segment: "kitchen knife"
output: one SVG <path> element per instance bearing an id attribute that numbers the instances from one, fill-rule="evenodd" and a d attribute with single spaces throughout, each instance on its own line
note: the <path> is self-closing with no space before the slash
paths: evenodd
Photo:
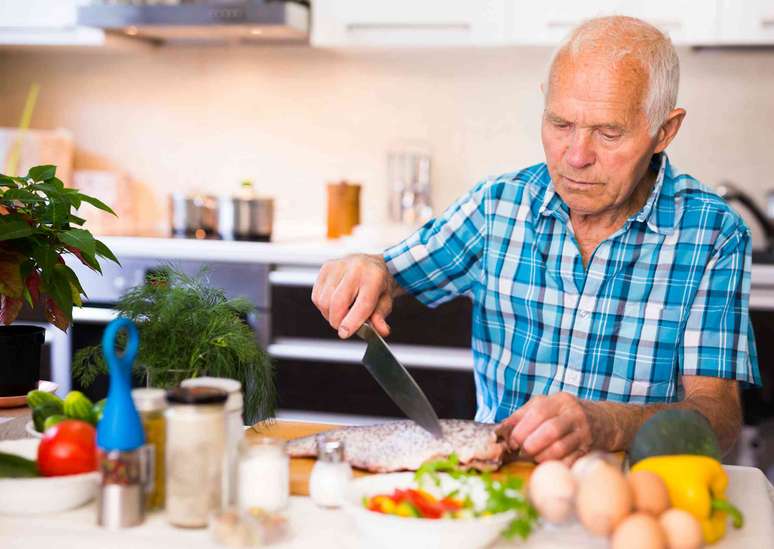
<path id="1" fill-rule="evenodd" d="M 368 343 L 362 362 L 370 373 L 395 403 L 410 419 L 414 421 L 437 438 L 441 438 L 443 434 L 439 419 L 427 398 L 416 382 L 406 369 L 395 357 L 383 339 L 373 328 L 367 321 L 357 330 L 356 334 Z"/>

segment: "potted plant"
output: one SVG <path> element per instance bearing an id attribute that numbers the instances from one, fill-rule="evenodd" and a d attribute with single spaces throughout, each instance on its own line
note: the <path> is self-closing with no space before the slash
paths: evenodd
<path id="1" fill-rule="evenodd" d="M 0 174 L 0 355 L 3 359 L 0 371 L 0 396 L 21 395 L 37 387 L 40 370 L 40 348 L 44 339 L 44 329 L 33 326 L 9 326 L 17 317 L 25 304 L 32 308 L 41 307 L 47 320 L 65 332 L 71 322 L 73 305 L 82 305 L 81 298 L 85 293 L 72 269 L 66 265 L 63 258 L 64 254 L 72 254 L 93 270 L 101 272 L 98 257 L 118 262 L 113 253 L 83 227 L 85 220 L 73 214 L 84 202 L 114 214 L 109 207 L 97 199 L 65 186 L 56 176 L 56 167 L 51 165 L 35 166 L 23 177 L 13 177 Z"/>
<path id="2" fill-rule="evenodd" d="M 245 320 L 255 307 L 246 298 L 228 299 L 223 290 L 210 286 L 204 271 L 191 278 L 172 267 L 167 267 L 148 276 L 145 284 L 129 290 L 119 301 L 115 307 L 119 314 L 133 320 L 137 325 L 140 338 L 139 350 L 135 364 L 135 373 L 150 386 L 170 388 L 191 377 L 210 376 L 237 379 L 242 383 L 244 394 L 244 420 L 248 423 L 271 417 L 275 407 L 275 391 L 272 365 L 267 354 L 259 347 L 254 334 Z M 73 361 L 73 377 L 84 386 L 90 386 L 97 374 L 107 372 L 101 345 L 80 349 Z"/>

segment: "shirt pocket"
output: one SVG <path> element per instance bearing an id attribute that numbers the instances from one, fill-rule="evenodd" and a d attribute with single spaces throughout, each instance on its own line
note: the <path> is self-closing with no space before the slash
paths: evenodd
<path id="1" fill-rule="evenodd" d="M 670 401 L 674 399 L 677 385 L 677 360 L 683 322 L 683 307 L 641 302 L 629 302 L 625 306 L 616 323 L 614 336 L 616 340 L 612 376 L 625 385 L 623 392 L 636 401 L 640 397 L 649 402 L 661 400 Z"/>

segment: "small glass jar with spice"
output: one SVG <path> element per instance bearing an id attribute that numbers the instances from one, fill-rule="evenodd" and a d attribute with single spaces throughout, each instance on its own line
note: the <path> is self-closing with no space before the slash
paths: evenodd
<path id="1" fill-rule="evenodd" d="M 167 422 L 166 471 L 166 519 L 174 526 L 200 528 L 207 527 L 211 513 L 220 511 L 226 441 L 226 430 L 224 406 L 228 395 L 225 391 L 207 387 L 178 387 L 167 392 L 166 398 L 169 406 L 165 414 Z"/>
<path id="2" fill-rule="evenodd" d="M 238 470 L 238 508 L 243 511 L 249 511 L 256 508 L 263 511 L 272 512 L 281 510 L 287 506 L 289 495 L 289 460 L 284 441 L 276 438 L 262 436 L 258 437 L 245 438 L 240 445 L 240 456 Z"/>
<path id="3" fill-rule="evenodd" d="M 167 406 L 166 401 L 166 391 L 162 389 L 146 388 L 132 389 L 132 398 L 140 416 L 145 434 L 147 446 L 151 447 L 151 458 L 153 465 L 153 471 L 146 490 L 145 507 L 146 511 L 159 509 L 163 507 L 165 495 L 165 458 L 166 430 L 164 412 Z"/>

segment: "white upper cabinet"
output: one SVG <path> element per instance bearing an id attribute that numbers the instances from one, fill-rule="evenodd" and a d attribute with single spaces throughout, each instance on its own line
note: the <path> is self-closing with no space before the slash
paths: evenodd
<path id="1" fill-rule="evenodd" d="M 503 45 L 506 41 L 507 18 L 505 17 L 507 0 L 316 0 L 312 2 L 313 20 L 312 44 L 321 47 L 377 47 L 474 46 Z"/>
<path id="2" fill-rule="evenodd" d="M 507 41 L 512 44 L 539 45 L 556 45 L 579 23 L 593 17 L 605 15 L 626 15 L 640 18 L 650 22 L 669 34 L 675 44 L 682 45 L 706 44 L 714 41 L 717 31 L 717 2 L 713 0 L 650 0 L 646 2 L 639 0 L 545 0 L 538 2 L 529 2 L 522 0 L 510 0 L 509 7 L 510 32 Z"/>
<path id="3" fill-rule="evenodd" d="M 33 46 L 102 45 L 105 40 L 104 33 L 98 29 L 77 26 L 77 6 L 88 2 L 90 0 L 0 0 L 0 45 Z"/>
<path id="4" fill-rule="evenodd" d="M 774 0 L 720 0 L 719 23 L 719 43 L 731 45 L 753 45 L 774 44 Z"/>

